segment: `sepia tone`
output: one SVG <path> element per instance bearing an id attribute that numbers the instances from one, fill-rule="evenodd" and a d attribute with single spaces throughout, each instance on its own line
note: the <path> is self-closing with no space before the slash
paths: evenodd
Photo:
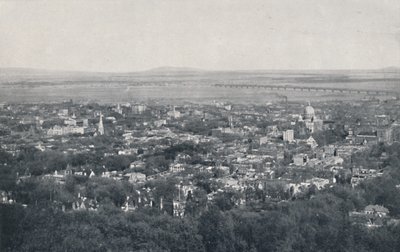
<path id="1" fill-rule="evenodd" d="M 253 0 L 189 1 L 177 0 L 90 0 L 86 1 L 0 0 L 0 251 L 400 251 L 400 2 L 393 0 L 298 0 Z"/>

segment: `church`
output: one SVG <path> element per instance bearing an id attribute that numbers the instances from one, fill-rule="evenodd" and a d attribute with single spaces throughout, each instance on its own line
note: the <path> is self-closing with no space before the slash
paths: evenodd
<path id="1" fill-rule="evenodd" d="M 305 107 L 303 115 L 303 119 L 306 127 L 309 133 L 313 133 L 317 131 L 322 130 L 323 126 L 323 120 L 319 119 L 315 116 L 315 112 L 313 107 L 312 107 L 309 102 L 308 106 Z"/>

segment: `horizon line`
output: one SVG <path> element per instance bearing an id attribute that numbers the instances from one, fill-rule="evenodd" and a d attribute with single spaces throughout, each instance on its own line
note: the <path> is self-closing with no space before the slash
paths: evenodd
<path id="1" fill-rule="evenodd" d="M 47 68 L 25 67 L 17 67 L 12 66 L 8 67 L 0 67 L 0 69 L 17 70 L 47 71 L 52 72 L 65 72 L 88 73 L 111 74 L 138 73 L 150 72 L 152 71 L 157 72 L 157 69 L 161 71 L 165 69 L 167 73 L 168 67 L 171 71 L 171 72 L 180 70 L 190 72 L 240 72 L 248 72 L 271 71 L 291 71 L 295 72 L 308 71 L 366 71 L 389 70 L 395 70 L 400 72 L 400 66 L 391 66 L 376 68 L 320 68 L 318 69 L 314 68 L 298 69 L 282 68 L 270 69 L 266 68 L 248 69 L 213 69 L 215 70 L 201 68 L 197 67 L 183 66 L 162 66 L 154 67 L 142 70 L 115 71 L 82 70 L 67 69 L 53 68 Z"/>

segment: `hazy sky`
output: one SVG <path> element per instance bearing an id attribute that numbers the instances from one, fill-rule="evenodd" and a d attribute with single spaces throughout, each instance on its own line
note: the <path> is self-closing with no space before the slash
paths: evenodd
<path id="1" fill-rule="evenodd" d="M 135 1 L 109 0 L 78 1 L 0 0 L 0 67 L 25 67 L 72 70 L 111 71 L 132 71 L 164 66 L 180 66 L 213 69 L 367 69 L 394 66 L 400 66 L 400 0 L 230 0 L 139 0 Z"/>

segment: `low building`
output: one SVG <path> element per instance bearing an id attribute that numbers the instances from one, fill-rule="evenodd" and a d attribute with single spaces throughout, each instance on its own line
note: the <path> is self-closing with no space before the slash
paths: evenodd
<path id="1" fill-rule="evenodd" d="M 56 136 L 72 134 L 85 134 L 85 127 L 71 126 L 67 126 L 63 127 L 59 126 L 56 125 L 48 130 L 47 133 L 48 136 Z"/>
<path id="2" fill-rule="evenodd" d="M 181 172 L 185 170 L 185 168 L 183 164 L 178 163 L 174 163 L 170 165 L 169 170 L 169 171 L 174 173 L 177 172 Z"/>
<path id="3" fill-rule="evenodd" d="M 132 172 L 130 173 L 126 173 L 124 176 L 124 177 L 129 179 L 127 180 L 131 183 L 141 183 L 146 181 L 146 175 L 142 173 L 136 172 Z"/>
<path id="4" fill-rule="evenodd" d="M 297 154 L 293 156 L 293 163 L 297 166 L 304 166 L 308 161 L 308 155 L 306 154 L 304 154 L 300 153 L 302 154 Z"/>
<path id="5" fill-rule="evenodd" d="M 127 149 L 121 150 L 118 151 L 118 155 L 136 155 L 138 153 L 138 149 L 132 148 L 131 149 Z"/>
<path id="6" fill-rule="evenodd" d="M 318 147 L 318 145 L 315 139 L 311 136 L 306 140 L 306 144 L 310 146 L 310 147 L 314 149 L 314 148 Z"/>
<path id="7" fill-rule="evenodd" d="M 388 215 L 389 214 L 389 210 L 386 208 L 380 205 L 369 205 L 365 207 L 364 212 L 366 214 L 372 215 L 376 215 L 380 217 L 384 217 Z"/>

